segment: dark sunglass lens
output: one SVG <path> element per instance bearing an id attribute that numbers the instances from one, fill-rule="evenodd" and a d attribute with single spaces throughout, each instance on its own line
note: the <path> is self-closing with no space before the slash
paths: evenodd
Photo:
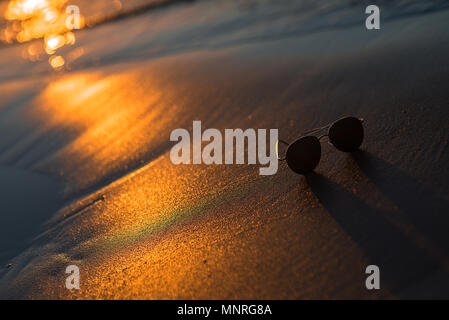
<path id="1" fill-rule="evenodd" d="M 321 146 L 320 142 L 317 137 L 311 136 L 307 136 L 297 140 L 290 145 L 289 146 L 286 152 L 286 161 L 289 167 L 296 173 L 301 174 L 305 174 L 314 170 L 317 166 L 320 160 L 321 156 Z"/>
<path id="2" fill-rule="evenodd" d="M 346 117 L 336 122 L 330 127 L 329 132 L 329 139 L 332 144 L 338 149 L 344 152 L 350 152 L 355 151 L 359 148 L 363 141 L 364 135 L 364 131 L 363 126 L 360 120 L 356 118 L 352 117 Z"/>

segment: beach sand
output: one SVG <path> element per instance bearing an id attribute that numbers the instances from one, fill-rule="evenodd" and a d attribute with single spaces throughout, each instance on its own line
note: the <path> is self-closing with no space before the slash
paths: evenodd
<path id="1" fill-rule="evenodd" d="M 17 221 L 2 227 L 2 239 L 15 240 L 0 262 L 11 267 L 0 269 L 0 298 L 67 299 L 234 299 L 449 298 L 449 135 L 448 131 L 449 73 L 449 10 L 440 10 L 386 20 L 379 31 L 367 31 L 363 22 L 302 32 L 288 30 L 290 18 L 268 20 L 263 11 L 229 8 L 202 1 L 147 12 L 77 33 L 77 45 L 84 52 L 71 66 L 72 71 L 50 72 L 47 61 L 31 62 L 21 58 L 22 44 L 0 49 L 0 163 L 2 219 L 13 211 L 36 228 L 20 229 L 28 236 L 15 238 Z M 170 160 L 170 132 L 177 128 L 192 128 L 192 120 L 201 120 L 204 128 L 279 128 L 280 138 L 291 141 L 307 130 L 333 121 L 347 114 L 365 118 L 365 140 L 359 152 L 346 155 L 324 142 L 322 160 L 314 174 L 299 177 L 282 162 L 276 175 L 260 177 L 258 165 L 173 165 Z M 65 268 L 72 263 L 81 269 L 81 290 L 65 289 Z M 371 264 L 381 267 L 381 290 L 367 290 L 365 268 Z M 234 18 L 233 23 L 208 26 L 222 11 Z M 257 12 L 267 22 L 263 30 L 256 22 Z M 26 186 L 25 190 L 9 188 L 12 184 Z M 279 32 L 281 21 L 287 32 Z"/>

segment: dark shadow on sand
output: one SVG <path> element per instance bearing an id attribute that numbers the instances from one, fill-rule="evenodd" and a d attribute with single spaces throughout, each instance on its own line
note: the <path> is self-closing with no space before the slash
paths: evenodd
<path id="1" fill-rule="evenodd" d="M 353 194 L 322 175 L 313 172 L 306 177 L 308 183 L 314 193 L 322 204 L 342 228 L 364 252 L 370 264 L 379 265 L 381 272 L 381 286 L 389 289 L 392 294 L 399 295 L 410 286 L 418 284 L 441 268 L 441 258 L 430 253 L 428 249 L 419 245 L 387 218 L 388 212 L 370 206 Z M 420 231 L 432 240 L 432 244 L 436 246 L 441 250 L 447 250 L 448 243 L 448 220 L 443 208 L 448 208 L 446 203 L 442 200 L 438 200 L 430 193 L 399 171 L 383 161 L 365 152 L 358 152 L 351 156 L 357 161 L 353 171 L 362 170 L 373 183 L 392 200 L 396 202 L 400 209 Z M 428 292 L 428 297 L 449 297 L 449 287 L 443 292 Z M 447 273 L 442 281 L 447 281 L 449 277 Z M 422 221 L 430 218 L 433 221 Z"/>
<path id="2" fill-rule="evenodd" d="M 357 164 L 359 168 L 380 191 L 394 201 L 403 213 L 415 227 L 429 239 L 447 258 L 449 255 L 449 204 L 446 200 L 439 197 L 434 192 L 385 161 L 365 151 L 359 151 L 350 155 Z"/>

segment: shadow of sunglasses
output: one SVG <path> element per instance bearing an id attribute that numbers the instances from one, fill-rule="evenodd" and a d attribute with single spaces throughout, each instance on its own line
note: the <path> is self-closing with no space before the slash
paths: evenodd
<path id="1" fill-rule="evenodd" d="M 352 117 L 344 117 L 328 125 L 307 131 L 301 137 L 289 144 L 283 140 L 279 140 L 276 146 L 277 150 L 278 160 L 282 161 L 286 161 L 290 169 L 296 173 L 301 174 L 306 174 L 314 170 L 317 166 L 321 158 L 321 145 L 320 140 L 325 137 L 328 137 L 330 142 L 334 147 L 343 152 L 352 152 L 358 150 L 363 141 L 364 137 L 363 119 Z M 280 143 L 287 145 L 287 149 L 284 157 L 279 157 L 278 147 Z M 311 134 L 327 129 L 327 133 L 317 137 Z"/>

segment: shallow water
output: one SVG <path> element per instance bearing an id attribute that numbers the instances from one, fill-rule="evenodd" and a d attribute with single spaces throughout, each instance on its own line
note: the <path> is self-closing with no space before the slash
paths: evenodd
<path id="1" fill-rule="evenodd" d="M 224 0 L 202 1 L 152 0 L 140 0 L 121 2 L 118 6 L 116 1 L 89 1 L 81 0 L 77 2 L 86 21 L 87 28 L 76 33 L 77 42 L 73 45 L 63 46 L 58 52 L 65 60 L 65 69 L 71 70 L 104 65 L 201 49 L 209 50 L 249 43 L 254 43 L 298 36 L 359 25 L 364 26 L 366 2 L 347 0 L 343 1 L 315 0 L 290 1 Z M 429 1 L 407 0 L 382 1 L 382 22 L 434 12 L 448 8 L 449 4 L 443 0 Z M 47 62 L 49 56 L 44 53 L 31 57 L 33 61 L 15 61 L 16 67 L 8 66 L 8 53 L 3 53 L 4 58 L 0 62 L 0 80 L 48 73 L 51 69 Z M 23 45 L 21 50 L 16 51 L 19 56 L 27 56 L 27 45 Z M 89 30 L 101 27 L 101 31 L 95 31 L 92 39 Z M 39 39 L 30 43 L 38 47 Z M 126 29 L 124 38 L 120 29 Z M 5 28 L 7 21 L 2 21 Z M 86 41 L 91 43 L 86 47 Z"/>

